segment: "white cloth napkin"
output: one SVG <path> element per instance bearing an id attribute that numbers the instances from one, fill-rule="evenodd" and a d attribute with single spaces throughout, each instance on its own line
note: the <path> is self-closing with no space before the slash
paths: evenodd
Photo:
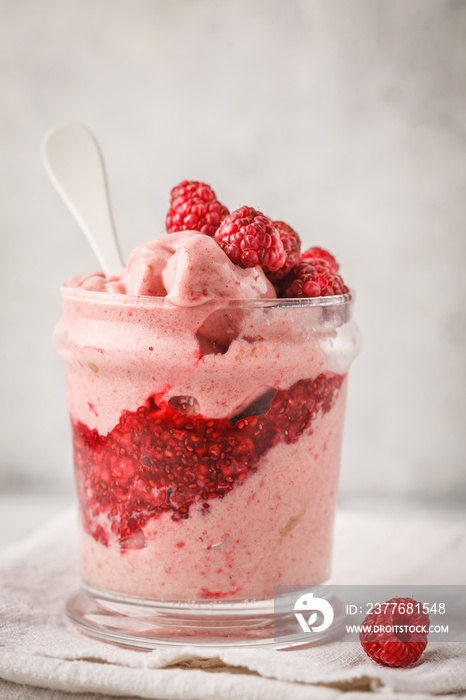
<path id="1" fill-rule="evenodd" d="M 287 652 L 264 648 L 239 648 L 161 647 L 149 652 L 135 651 L 95 641 L 74 630 L 65 619 L 63 608 L 65 597 L 76 588 L 79 580 L 76 523 L 76 513 L 68 511 L 27 540 L 4 553 L 0 559 L 0 678 L 0 697 L 6 699 L 64 700 L 72 692 L 81 693 L 81 700 L 100 694 L 105 698 L 117 696 L 171 700 L 296 700 L 312 698 L 332 699 L 349 690 L 353 699 L 362 691 L 372 690 L 410 694 L 411 698 L 428 694 L 444 695 L 466 691 L 466 643 L 430 643 L 417 665 L 404 669 L 383 668 L 367 657 L 358 643 L 340 642 Z M 434 520 L 400 518 L 340 511 L 336 522 L 333 583 L 414 584 L 466 584 L 466 526 Z"/>

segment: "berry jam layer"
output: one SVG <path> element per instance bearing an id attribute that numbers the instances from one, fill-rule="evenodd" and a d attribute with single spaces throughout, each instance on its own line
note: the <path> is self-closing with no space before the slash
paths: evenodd
<path id="1" fill-rule="evenodd" d="M 122 593 L 163 600 L 249 599 L 273 597 L 273 584 L 321 583 L 328 575 L 331 538 L 344 407 L 344 375 L 325 372 L 315 378 L 298 381 L 287 390 L 269 390 L 235 417 L 208 419 L 196 413 L 196 409 L 184 396 L 167 402 L 155 395 L 135 411 L 123 411 L 119 423 L 104 436 L 77 421 L 73 424 L 76 474 L 83 526 L 83 576 L 88 583 Z"/>
<path id="2" fill-rule="evenodd" d="M 135 412 L 124 411 L 118 424 L 109 434 L 103 436 L 79 422 L 74 425 L 74 455 L 78 484 L 78 493 L 86 531 L 104 545 L 108 545 L 112 533 L 120 543 L 136 536 L 150 520 L 169 510 L 174 520 L 187 519 L 193 503 L 202 500 L 204 509 L 209 510 L 211 499 L 222 498 L 245 479 L 250 471 L 256 469 L 262 456 L 279 442 L 294 443 L 310 425 L 317 414 L 329 412 L 343 379 L 341 375 L 325 373 L 312 380 L 300 380 L 288 390 L 270 390 L 245 411 L 232 419 L 207 419 L 198 415 L 189 415 L 193 409 L 191 404 L 179 405 L 184 399 L 178 396 L 178 408 L 152 397 Z M 108 528 L 102 526 L 102 515 L 108 521 Z"/>

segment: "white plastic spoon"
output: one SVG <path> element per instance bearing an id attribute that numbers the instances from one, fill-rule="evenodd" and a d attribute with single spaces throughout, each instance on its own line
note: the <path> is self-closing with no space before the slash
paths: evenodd
<path id="1" fill-rule="evenodd" d="M 44 166 L 52 183 L 80 226 L 96 255 L 106 275 L 114 275 L 119 273 L 124 266 L 115 230 L 110 204 L 104 162 L 96 139 L 87 128 L 79 124 L 65 124 L 54 127 L 44 136 L 41 146 L 41 153 Z"/>

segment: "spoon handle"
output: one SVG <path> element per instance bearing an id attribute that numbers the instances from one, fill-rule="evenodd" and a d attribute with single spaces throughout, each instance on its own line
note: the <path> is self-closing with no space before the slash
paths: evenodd
<path id="1" fill-rule="evenodd" d="M 79 124 L 65 124 L 54 127 L 44 136 L 41 146 L 41 153 L 44 166 L 52 183 L 82 229 L 97 257 L 106 275 L 115 275 L 121 272 L 123 262 L 116 235 L 109 199 L 108 189 L 103 159 L 96 139 L 88 129 Z"/>

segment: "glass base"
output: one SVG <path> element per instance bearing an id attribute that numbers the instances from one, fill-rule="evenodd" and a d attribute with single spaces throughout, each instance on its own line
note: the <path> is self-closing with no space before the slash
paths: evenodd
<path id="1" fill-rule="evenodd" d="M 66 601 L 66 611 L 69 618 L 82 632 L 100 640 L 131 648 L 150 650 L 161 645 L 196 645 L 205 647 L 232 646 L 267 646 L 279 649 L 285 649 L 322 644 L 333 641 L 339 637 L 342 630 L 344 615 L 340 601 L 333 596 L 331 602 L 335 615 L 331 628 L 319 633 L 305 633 L 297 629 L 296 621 L 289 611 L 294 608 L 291 600 L 287 613 L 274 613 L 274 599 L 236 602 L 184 603 L 150 601 L 128 596 L 122 596 L 84 585 Z M 279 636 L 275 636 L 277 615 L 281 615 Z"/>

